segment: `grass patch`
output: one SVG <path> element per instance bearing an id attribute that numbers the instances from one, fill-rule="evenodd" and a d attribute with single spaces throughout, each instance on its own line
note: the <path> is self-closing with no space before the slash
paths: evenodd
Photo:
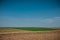
<path id="1" fill-rule="evenodd" d="M 35 27 L 20 27 L 18 28 L 14 28 L 17 29 L 25 30 L 34 31 L 45 31 L 52 30 L 56 30 L 52 28 L 47 28 Z"/>

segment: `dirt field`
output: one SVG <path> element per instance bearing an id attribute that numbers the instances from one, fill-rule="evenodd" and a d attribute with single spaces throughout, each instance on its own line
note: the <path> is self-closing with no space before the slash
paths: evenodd
<path id="1" fill-rule="evenodd" d="M 46 31 L 29 31 L 19 30 L 11 29 L 7 30 L 9 29 L 3 29 L 5 30 L 0 30 L 0 40 L 60 40 L 60 30 L 56 30 Z"/>

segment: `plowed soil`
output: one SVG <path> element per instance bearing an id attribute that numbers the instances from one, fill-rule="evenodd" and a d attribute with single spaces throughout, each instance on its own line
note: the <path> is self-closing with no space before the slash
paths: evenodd
<path id="1" fill-rule="evenodd" d="M 58 30 L 45 31 L 28 31 L 22 30 L 10 29 L 0 29 L 0 40 L 60 40 L 60 28 L 59 30 L 57 29 Z"/>

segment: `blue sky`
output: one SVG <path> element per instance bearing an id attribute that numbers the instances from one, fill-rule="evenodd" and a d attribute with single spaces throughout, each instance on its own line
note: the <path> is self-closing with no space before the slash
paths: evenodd
<path id="1" fill-rule="evenodd" d="M 58 0 L 1 0 L 0 3 L 0 27 L 27 27 L 25 26 L 30 27 L 30 26 L 33 27 L 31 26 L 36 27 L 60 27 L 60 1 Z"/>

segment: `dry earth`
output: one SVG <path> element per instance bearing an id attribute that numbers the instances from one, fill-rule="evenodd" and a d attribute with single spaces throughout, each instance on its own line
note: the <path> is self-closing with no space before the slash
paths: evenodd
<path id="1" fill-rule="evenodd" d="M 4 30 L 0 29 L 0 40 L 60 40 L 60 28 L 59 30 L 57 29 L 58 30 L 46 31 L 28 31 L 22 30 L 10 29 L 2 29 Z"/>

